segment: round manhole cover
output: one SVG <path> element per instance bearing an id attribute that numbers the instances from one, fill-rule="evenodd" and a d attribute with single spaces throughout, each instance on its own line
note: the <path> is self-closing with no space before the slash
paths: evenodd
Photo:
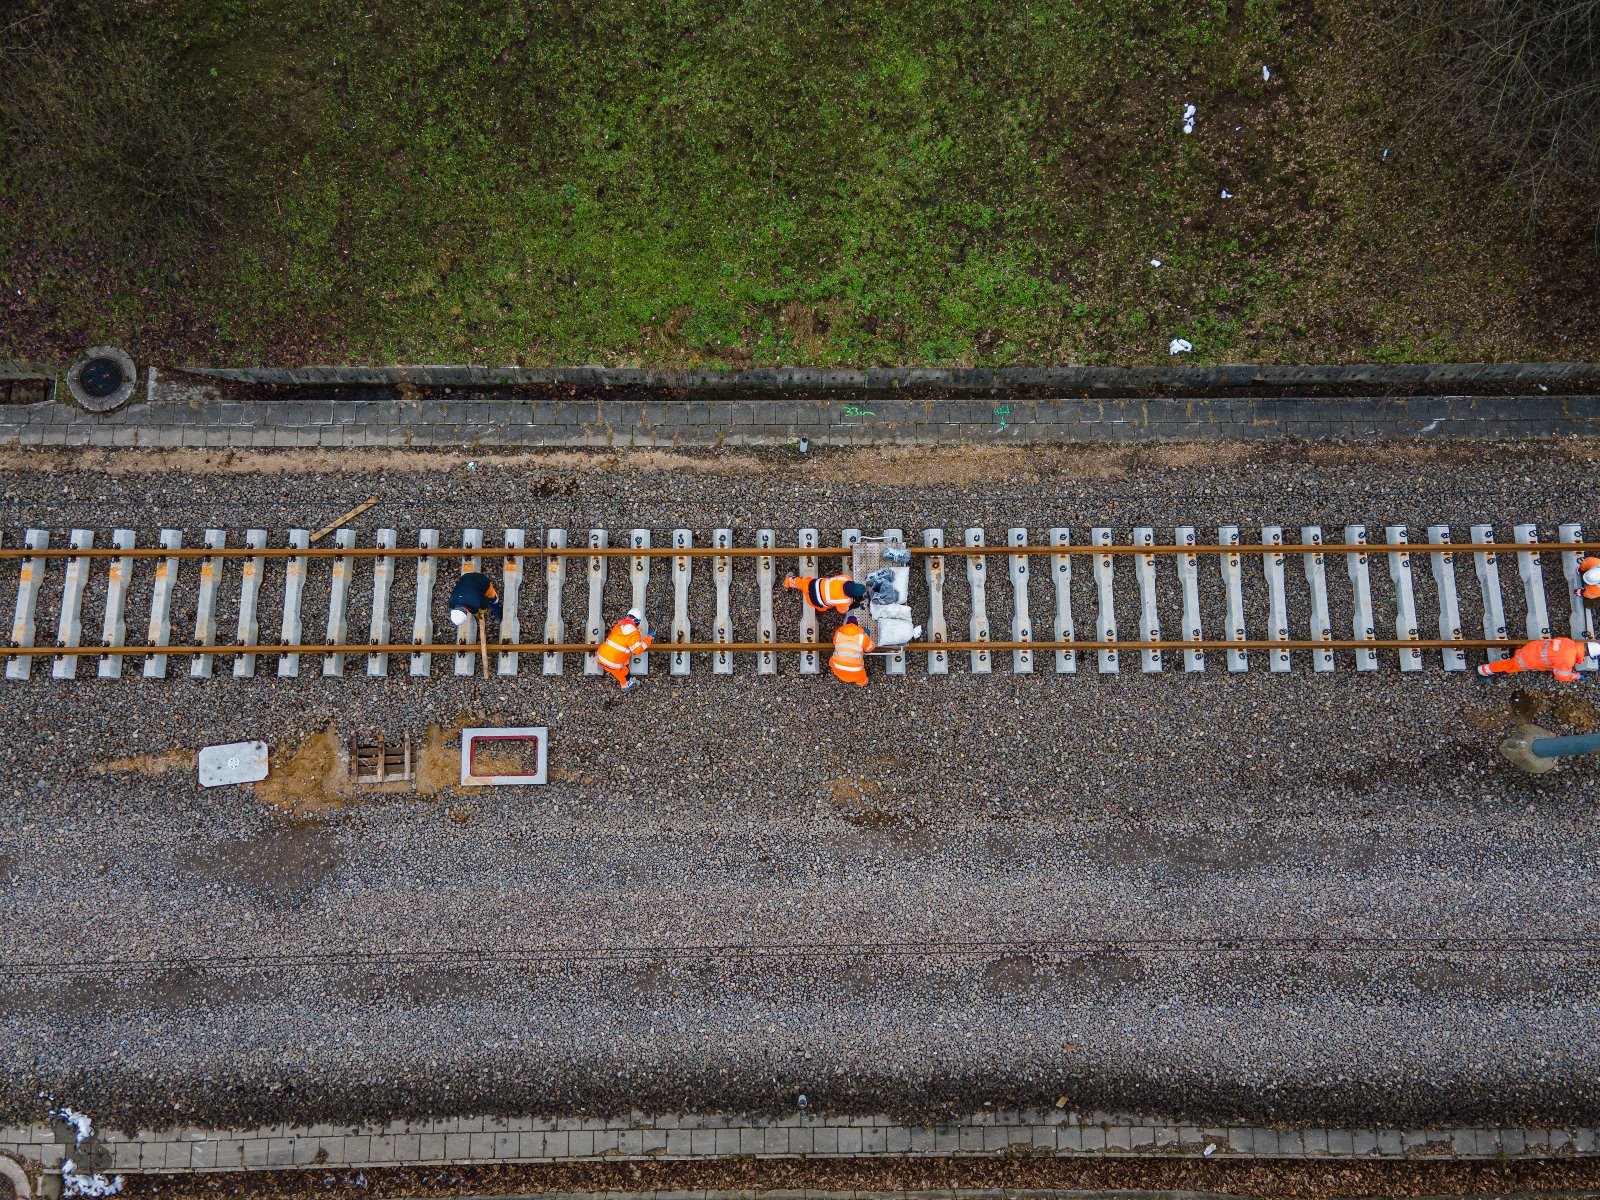
<path id="1" fill-rule="evenodd" d="M 121 407 L 131 399 L 137 383 L 137 371 L 134 363 L 127 353 L 115 347 L 97 346 L 91 348 L 69 369 L 66 382 L 72 399 L 89 412 L 106 413 Z"/>
<path id="2" fill-rule="evenodd" d="M 101 356 L 88 359 L 79 375 L 79 385 L 86 394 L 97 399 L 103 399 L 113 394 L 126 380 L 121 364 L 114 358 Z"/>

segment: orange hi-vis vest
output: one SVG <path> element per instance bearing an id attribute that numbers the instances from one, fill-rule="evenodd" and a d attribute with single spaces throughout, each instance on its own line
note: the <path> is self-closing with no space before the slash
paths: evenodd
<path id="1" fill-rule="evenodd" d="M 1581 586 L 1580 593 L 1584 599 L 1595 599 L 1600 598 L 1600 583 L 1587 583 L 1587 576 L 1590 571 L 1600 568 L 1600 558 L 1594 557 L 1586 557 L 1578 564 L 1578 572 Z"/>
<path id="2" fill-rule="evenodd" d="M 1564 682 L 1571 682 L 1579 678 L 1575 666 L 1585 658 L 1585 645 L 1566 638 L 1556 638 L 1539 641 L 1529 642 L 1515 653 L 1516 662 L 1527 671 L 1551 671 L 1555 678 Z"/>
<path id="3" fill-rule="evenodd" d="M 867 682 L 865 667 L 865 654 L 875 648 L 874 644 L 862 626 L 847 624 L 838 629 L 834 636 L 834 649 L 829 661 L 830 667 L 841 680 L 864 686 Z"/>
<path id="4" fill-rule="evenodd" d="M 641 635 L 638 626 L 625 617 L 612 626 L 604 641 L 596 650 L 596 659 L 603 668 L 614 671 L 624 669 L 629 665 L 631 658 L 645 653 L 653 640 L 649 635 Z"/>
<path id="5" fill-rule="evenodd" d="M 845 585 L 853 581 L 849 575 L 835 575 L 837 576 L 818 577 L 810 581 L 808 592 L 815 606 L 819 608 L 833 608 L 842 613 L 848 611 L 852 601 L 845 591 Z"/>

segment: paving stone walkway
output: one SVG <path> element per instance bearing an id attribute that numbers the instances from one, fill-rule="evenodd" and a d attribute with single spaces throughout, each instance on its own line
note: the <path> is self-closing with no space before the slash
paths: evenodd
<path id="1" fill-rule="evenodd" d="M 10 1155 L 48 1189 L 69 1157 L 81 1172 L 133 1174 L 320 1168 L 360 1169 L 413 1166 L 629 1160 L 690 1160 L 736 1156 L 803 1158 L 914 1156 L 1016 1156 L 1318 1158 L 1362 1160 L 1567 1158 L 1600 1154 L 1600 1130 L 1588 1127 L 1536 1128 L 1474 1126 L 1432 1129 L 1381 1128 L 1275 1128 L 1241 1125 L 1209 1127 L 1173 1124 L 1137 1115 L 1052 1110 L 986 1112 L 941 1125 L 905 1125 L 887 1117 L 827 1118 L 800 1113 L 780 1119 L 735 1116 L 634 1114 L 612 1119 L 474 1117 L 364 1125 L 271 1126 L 250 1130 L 217 1130 L 191 1126 L 132 1135 L 101 1128 L 79 1146 L 74 1128 L 62 1121 L 0 1129 L 0 1155 Z"/>
<path id="2" fill-rule="evenodd" d="M 940 400 L 894 399 L 853 402 L 763 392 L 684 400 L 597 399 L 531 402 L 504 392 L 436 389 L 419 398 L 337 399 L 310 386 L 270 400 L 246 398 L 235 381 L 156 371 L 134 402 L 114 413 L 93 415 L 64 402 L 0 406 L 0 446 L 259 448 L 448 447 L 467 450 L 518 447 L 653 447 L 780 446 L 806 436 L 815 445 L 1127 442 L 1150 440 L 1253 440 L 1278 437 L 1339 438 L 1418 436 L 1441 438 L 1600 435 L 1600 395 L 1428 396 L 1399 399 L 1299 398 L 1011 398 L 984 396 Z"/>

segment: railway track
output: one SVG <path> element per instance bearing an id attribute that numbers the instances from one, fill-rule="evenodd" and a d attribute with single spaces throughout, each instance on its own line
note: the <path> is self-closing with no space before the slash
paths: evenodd
<path id="1" fill-rule="evenodd" d="M 127 659 L 141 658 L 144 678 L 167 678 L 173 658 L 186 657 L 189 676 L 209 679 L 225 657 L 234 677 L 254 677 L 271 657 L 277 677 L 298 677 L 306 657 L 319 658 L 323 676 L 343 676 L 355 657 L 371 677 L 387 676 L 396 658 L 414 677 L 431 675 L 435 657 L 453 657 L 458 676 L 477 671 L 476 633 L 455 629 L 456 641 L 436 640 L 449 583 L 440 579 L 441 559 L 471 570 L 498 560 L 506 615 L 490 645 L 499 677 L 518 676 L 532 660 L 541 674 L 600 673 L 591 653 L 612 620 L 630 605 L 657 614 L 670 593 L 671 623 L 652 622 L 659 647 L 633 664 L 637 675 L 664 657 L 671 675 L 734 673 L 736 658 L 750 656 L 757 675 L 778 674 L 781 657 L 797 656 L 799 674 L 821 674 L 826 653 L 814 615 L 780 591 L 782 574 L 845 571 L 861 530 L 843 530 L 837 545 L 823 546 L 816 529 L 800 529 L 793 545 L 781 546 L 773 529 L 756 530 L 753 545 L 736 546 L 732 529 L 714 529 L 704 545 L 686 528 L 656 546 L 651 530 L 633 529 L 616 546 L 602 528 L 571 544 L 565 529 L 505 529 L 499 545 L 485 545 L 483 531 L 468 528 L 454 545 L 425 528 L 403 547 L 396 529 L 377 529 L 372 545 L 358 546 L 354 528 L 339 528 L 330 546 L 311 546 L 308 530 L 292 529 L 275 545 L 265 529 L 204 530 L 196 546 L 179 529 L 161 529 L 153 545 L 138 545 L 134 529 L 116 528 L 99 544 L 97 530 L 72 529 L 64 539 L 38 528 L 0 539 L 0 588 L 14 583 L 16 599 L 5 677 L 25 681 L 45 658 L 55 679 L 76 679 L 81 659 L 98 657 L 97 678 L 120 678 Z M 913 603 L 926 639 L 884 656 L 887 674 L 903 675 L 913 659 L 930 675 L 948 674 L 955 663 L 984 675 L 1005 655 L 1016 674 L 1077 672 L 1081 660 L 1110 675 L 1135 653 L 1141 672 L 1160 672 L 1179 655 L 1184 672 L 1205 672 L 1215 651 L 1235 673 L 1264 658 L 1269 672 L 1332 671 L 1341 659 L 1358 671 L 1376 671 L 1385 660 L 1403 671 L 1467 669 L 1469 650 L 1499 658 L 1526 639 L 1552 635 L 1546 566 L 1566 582 L 1555 632 L 1584 637 L 1587 617 L 1573 596 L 1580 554 L 1600 550 L 1576 524 L 1562 524 L 1551 542 L 1533 524 L 1516 524 L 1509 543 L 1481 523 L 1459 544 L 1445 525 L 1429 525 L 1423 541 L 1412 542 L 1404 525 L 1387 525 L 1381 542 L 1369 542 L 1366 525 L 1345 525 L 1339 543 L 1325 543 L 1320 526 L 1303 526 L 1293 541 L 1275 524 L 1245 542 L 1238 526 L 1222 525 L 1207 543 L 1193 526 L 1177 526 L 1167 541 L 1143 525 L 1119 543 L 1110 527 L 1050 528 L 1037 543 L 1026 528 L 1011 528 L 997 545 L 978 527 L 947 543 L 944 529 L 924 529 L 915 547 Z M 1002 566 L 1009 617 L 989 618 L 991 564 Z M 1048 637 L 1036 635 L 1033 612 L 1049 605 Z M 1521 620 L 1508 627 L 1507 590 L 1520 601 Z M 84 642 L 84 627 L 101 629 L 98 643 Z M 411 640 L 393 638 L 409 615 Z M 145 629 L 144 641 L 128 641 L 128 628 Z"/>

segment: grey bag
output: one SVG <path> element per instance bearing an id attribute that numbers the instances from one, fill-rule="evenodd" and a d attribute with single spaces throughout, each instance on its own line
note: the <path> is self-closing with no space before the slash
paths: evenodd
<path id="1" fill-rule="evenodd" d="M 885 568 L 874 571 L 868 575 L 865 583 L 872 601 L 881 604 L 891 604 L 901 602 L 898 590 L 894 585 L 894 576 L 892 570 Z"/>
<path id="2" fill-rule="evenodd" d="M 882 557 L 883 561 L 895 566 L 909 566 L 911 562 L 911 555 L 909 550 L 903 547 L 890 547 L 883 550 Z"/>

